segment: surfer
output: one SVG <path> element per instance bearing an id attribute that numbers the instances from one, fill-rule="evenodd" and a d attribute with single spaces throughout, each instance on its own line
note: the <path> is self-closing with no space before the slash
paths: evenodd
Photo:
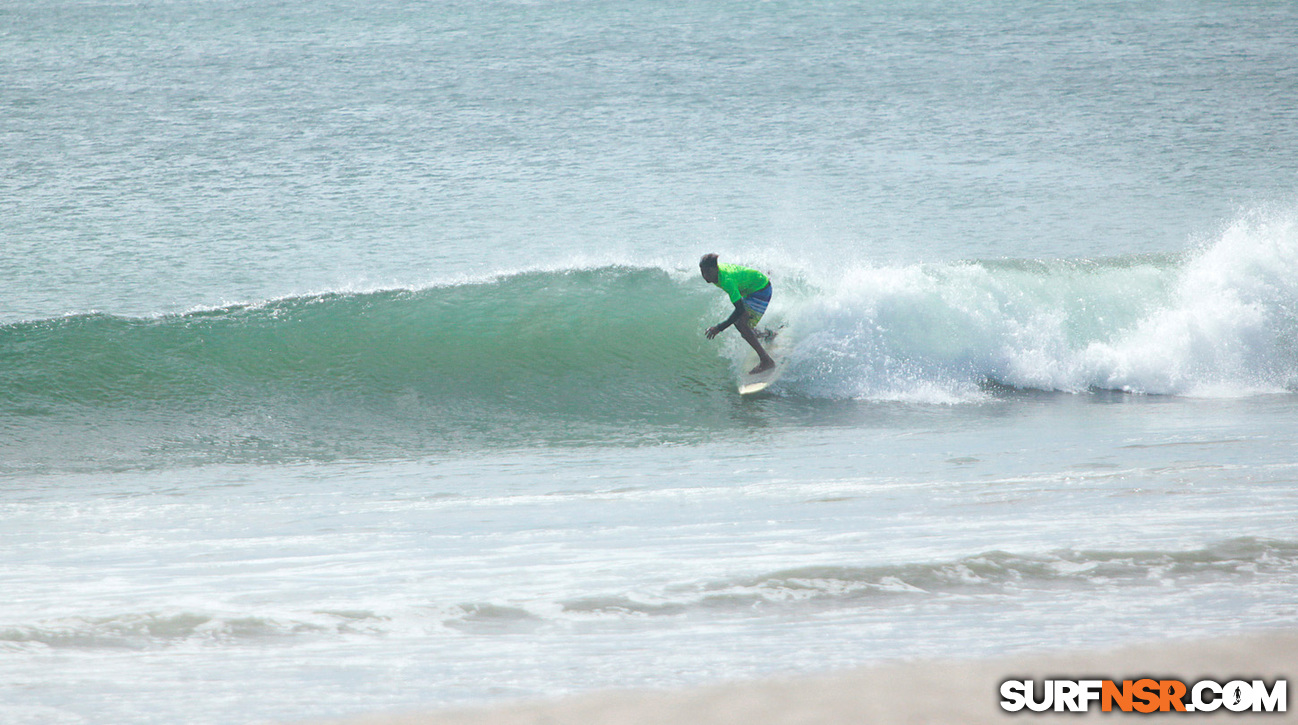
<path id="1" fill-rule="evenodd" d="M 736 327 L 745 341 L 752 347 L 759 357 L 759 363 L 749 374 L 757 374 L 775 367 L 775 362 L 762 346 L 754 328 L 763 315 L 771 299 L 772 287 L 768 277 L 760 271 L 732 264 L 719 264 L 717 254 L 709 253 L 701 258 L 699 265 L 703 279 L 725 291 L 734 305 L 734 311 L 725 321 L 708 329 L 705 334 L 708 339 L 712 339 L 719 333 L 731 325 Z"/>

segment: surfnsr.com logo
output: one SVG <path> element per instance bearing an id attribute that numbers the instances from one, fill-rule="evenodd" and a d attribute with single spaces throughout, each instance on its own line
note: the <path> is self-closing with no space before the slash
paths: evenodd
<path id="1" fill-rule="evenodd" d="M 1234 712 L 1287 712 L 1287 680 L 1276 679 L 1269 688 L 1264 680 L 1231 680 L 1223 685 L 1213 680 L 1202 680 L 1192 684 L 1173 679 L 1159 680 L 1146 678 L 1119 682 L 1096 679 L 1078 680 L 1048 679 L 1035 686 L 1033 680 L 1006 680 L 1000 686 L 1001 708 L 1012 713 L 1026 709 L 1033 712 L 1087 712 L 1095 704 L 1104 712 L 1114 711 L 1143 713 L 1164 712 L 1211 712 L 1222 708 Z"/>

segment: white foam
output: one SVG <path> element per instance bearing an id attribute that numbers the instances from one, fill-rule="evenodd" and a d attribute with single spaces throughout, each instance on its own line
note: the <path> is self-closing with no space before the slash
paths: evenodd
<path id="1" fill-rule="evenodd" d="M 1211 243 L 1183 258 L 1037 262 L 1000 262 L 848 268 L 804 284 L 785 284 L 778 314 L 791 320 L 799 337 L 783 387 L 811 396 L 949 404 L 986 400 L 982 385 L 988 381 L 1025 389 L 1077 392 L 1095 388 L 1149 394 L 1232 397 L 1285 392 L 1298 376 L 1298 211 L 1272 211 L 1246 213 Z"/>
<path id="2" fill-rule="evenodd" d="M 1115 342 L 1091 342 L 1081 355 L 1083 374 L 1093 386 L 1137 392 L 1218 397 L 1283 392 L 1296 371 L 1292 334 L 1298 321 L 1298 230 L 1292 212 L 1267 216 L 1252 213 L 1231 225 L 1217 242 L 1207 247 L 1181 267 L 1171 303 L 1145 317 L 1136 327 Z"/>

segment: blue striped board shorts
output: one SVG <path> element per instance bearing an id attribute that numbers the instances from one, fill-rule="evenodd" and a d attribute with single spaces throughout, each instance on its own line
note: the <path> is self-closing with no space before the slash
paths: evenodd
<path id="1" fill-rule="evenodd" d="M 752 293 L 742 298 L 741 301 L 748 310 L 748 317 L 747 321 L 750 327 L 755 327 L 763 316 L 769 304 L 772 294 L 772 285 L 769 284 L 762 289 Z"/>

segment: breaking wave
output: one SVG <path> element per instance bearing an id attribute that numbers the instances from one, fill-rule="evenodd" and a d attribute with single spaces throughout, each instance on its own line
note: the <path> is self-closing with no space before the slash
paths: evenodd
<path id="1" fill-rule="evenodd" d="M 748 352 L 736 334 L 708 342 L 700 332 L 728 312 L 724 298 L 690 271 L 629 265 L 525 272 L 428 288 L 318 294 L 143 319 L 94 313 L 0 325 L 0 423 L 8 466 L 31 467 L 81 454 L 88 460 L 131 466 L 159 462 L 398 455 L 493 443 L 652 442 L 751 424 L 751 404 L 733 394 L 734 379 Z M 851 401 L 961 404 L 1032 391 L 1122 391 L 1136 395 L 1240 396 L 1289 392 L 1298 381 L 1298 225 L 1293 214 L 1248 215 L 1201 249 L 1183 254 L 1090 260 L 998 260 L 889 267 L 858 267 L 819 275 L 792 266 L 770 269 L 777 289 L 767 322 L 780 327 L 787 372 L 761 404 L 778 413 L 780 405 Z"/>

